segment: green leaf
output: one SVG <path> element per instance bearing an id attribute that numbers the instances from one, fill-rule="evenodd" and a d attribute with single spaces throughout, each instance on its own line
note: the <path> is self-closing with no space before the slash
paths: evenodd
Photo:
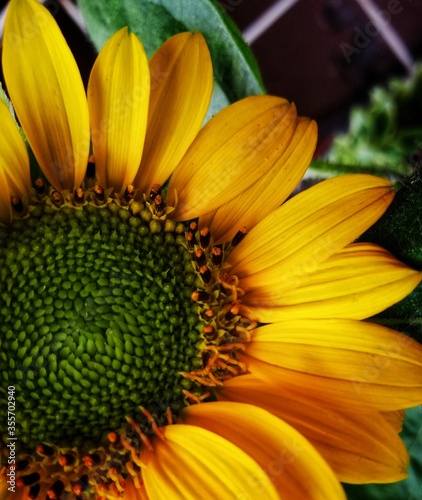
<path id="1" fill-rule="evenodd" d="M 204 36 L 209 46 L 214 66 L 215 88 L 210 113 L 214 114 L 228 104 L 247 96 L 264 93 L 264 89 L 257 65 L 249 48 L 242 38 L 240 32 L 225 12 L 216 2 L 209 0 L 106 0 L 95 2 L 90 0 L 78 0 L 78 4 L 83 14 L 89 34 L 98 50 L 103 46 L 110 36 L 126 25 L 139 36 L 149 57 L 170 37 L 182 31 L 200 31 Z"/>
<path id="2" fill-rule="evenodd" d="M 314 159 L 311 163 L 306 175 L 305 173 L 305 178 L 323 179 L 338 175 L 354 173 L 363 173 L 381 176 L 396 181 L 409 174 L 410 168 L 409 166 L 406 167 L 398 164 L 394 167 L 392 167 L 386 162 L 382 164 L 373 163 L 363 164 L 355 164 L 343 163 L 339 161 Z"/>
<path id="3" fill-rule="evenodd" d="M 403 185 L 399 190 L 384 216 L 365 233 L 361 239 L 365 241 L 371 241 L 379 244 L 384 247 L 392 253 L 398 258 L 418 270 L 422 270 L 422 181 L 417 174 Z"/>
<path id="4" fill-rule="evenodd" d="M 387 249 L 399 259 L 417 270 L 422 270 L 422 181 L 417 174 L 403 185 L 396 195 L 393 201 L 384 216 L 379 220 L 365 233 L 361 236 L 360 241 L 369 241 L 380 245 Z M 419 285 L 413 292 L 404 299 L 371 319 L 373 321 L 406 333 L 422 343 L 422 285 Z"/>
<path id="5" fill-rule="evenodd" d="M 409 452 L 411 459 L 410 465 L 408 469 L 409 477 L 405 480 L 392 484 L 344 485 L 348 500 L 416 500 L 422 498 L 422 407 L 418 407 L 406 411 L 404 426 L 401 436 Z"/>

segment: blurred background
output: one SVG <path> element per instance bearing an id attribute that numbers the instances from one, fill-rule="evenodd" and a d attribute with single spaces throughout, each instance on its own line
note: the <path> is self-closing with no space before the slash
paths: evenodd
<path id="1" fill-rule="evenodd" d="M 299 114 L 313 117 L 318 121 L 320 132 L 319 151 L 324 151 L 330 143 L 333 134 L 347 129 L 349 109 L 352 105 L 366 100 L 370 89 L 375 85 L 384 83 L 394 75 L 408 76 L 413 61 L 420 58 L 422 50 L 422 1 L 416 0 L 218 0 L 220 4 L 239 27 L 257 59 L 268 93 L 279 95 L 296 102 Z M 76 57 L 85 82 L 97 52 L 84 34 L 83 20 L 74 2 L 67 0 L 46 0 L 46 4 L 54 13 Z M 7 0 L 0 0 L 0 28 L 2 32 Z"/>
<path id="2" fill-rule="evenodd" d="M 413 60 L 420 58 L 422 50 L 422 3 L 418 0 L 359 0 L 280 0 L 275 2 L 270 0 L 223 0 L 239 6 L 226 9 L 247 38 L 260 66 L 264 82 L 269 92 L 284 96 L 297 104 L 299 113 L 313 117 L 319 125 L 321 139 L 329 140 L 331 133 L 347 129 L 347 118 L 350 107 L 358 102 L 365 102 L 369 91 L 373 86 L 387 81 L 393 75 L 407 75 Z"/>

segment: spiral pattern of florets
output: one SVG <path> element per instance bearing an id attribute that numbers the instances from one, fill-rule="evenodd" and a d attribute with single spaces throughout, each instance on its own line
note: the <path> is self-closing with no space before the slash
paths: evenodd
<path id="1" fill-rule="evenodd" d="M 200 349 L 202 328 L 196 306 L 190 298 L 195 286 L 196 275 L 192 266 L 190 253 L 185 249 L 183 229 L 175 224 L 168 227 L 159 221 L 132 215 L 130 211 L 113 202 L 101 207 L 89 204 L 77 208 L 63 206 L 59 209 L 47 204 L 39 205 L 25 218 L 15 220 L 9 229 L 4 229 L 0 239 L 0 392 L 5 396 L 9 385 L 16 387 L 16 429 L 20 443 L 30 450 L 40 441 L 77 445 L 88 437 L 97 440 L 107 432 L 121 427 L 127 416 L 138 416 L 140 405 L 149 408 L 158 422 L 167 407 L 176 412 L 183 406 L 183 390 L 191 388 L 191 383 L 179 374 L 201 366 Z M 0 422 L 7 423 L 6 408 L 0 407 Z"/>

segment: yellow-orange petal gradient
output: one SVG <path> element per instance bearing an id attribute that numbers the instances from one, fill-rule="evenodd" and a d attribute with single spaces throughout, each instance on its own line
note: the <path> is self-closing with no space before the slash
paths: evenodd
<path id="1" fill-rule="evenodd" d="M 247 404 L 223 402 L 217 402 L 204 405 L 195 405 L 182 410 L 180 421 L 207 429 L 231 441 L 237 446 L 253 457 L 266 473 L 279 492 L 281 498 L 314 500 L 337 499 L 345 498 L 344 493 L 333 473 L 326 463 L 309 442 L 292 427 L 263 409 Z M 265 498 L 263 490 L 253 490 L 253 485 L 249 486 L 249 498 Z"/>
<path id="2" fill-rule="evenodd" d="M 135 487 L 133 480 L 129 479 L 126 482 L 126 483 L 123 496 L 123 500 L 148 500 L 148 498 L 144 485 L 140 483 L 139 488 Z"/>
<path id="3" fill-rule="evenodd" d="M 387 251 L 376 245 L 368 243 L 351 244 L 322 262 L 317 262 L 309 268 L 310 272 L 298 277 L 293 287 L 291 280 L 283 281 L 282 277 L 278 280 L 276 275 L 271 286 L 251 289 L 242 300 L 248 316 L 265 323 L 301 318 L 306 319 L 340 318 L 363 319 L 379 313 L 407 296 L 421 281 L 422 273 L 416 271 L 399 261 Z"/>
<path id="4" fill-rule="evenodd" d="M 142 471 L 142 475 L 147 493 L 150 498 L 177 499 L 193 500 L 199 498 L 234 499 L 250 497 L 251 488 L 268 500 L 277 500 L 279 496 L 269 478 L 255 460 L 229 440 L 214 433 L 196 426 L 181 424 L 175 424 L 162 428 L 164 439 L 155 438 L 153 442 L 154 450 L 145 449 L 141 450 L 141 459 L 145 466 Z"/>
<path id="5" fill-rule="evenodd" d="M 291 138 L 284 150 L 280 147 L 278 158 L 274 158 L 274 163 L 271 169 L 246 190 L 217 209 L 211 216 L 209 221 L 200 222 L 201 227 L 205 225 L 209 227 L 216 243 L 227 241 L 231 240 L 239 228 L 245 227 L 249 230 L 284 202 L 301 180 L 312 158 L 316 144 L 317 134 L 317 127 L 314 121 L 300 117 L 296 118 L 292 108 L 292 118 L 291 122 L 286 123 L 286 127 L 294 124 Z"/>
<path id="6" fill-rule="evenodd" d="M 151 79 L 151 91 L 148 115 L 148 122 L 142 161 L 134 183 L 141 193 L 149 194 L 152 184 L 164 184 L 170 176 L 184 155 L 202 126 L 211 99 L 213 82 L 212 62 L 206 42 L 199 32 L 193 33 L 181 33 L 172 37 L 161 46 L 151 59 L 149 63 Z"/>
<path id="7" fill-rule="evenodd" d="M 209 213 L 241 193 L 265 174 L 272 166 L 279 154 L 280 148 L 285 148 L 290 140 L 291 134 L 285 124 L 291 121 L 290 109 L 292 105 L 283 99 L 271 96 L 260 95 L 246 98 L 231 105 L 221 111 L 211 119 L 199 133 L 173 174 L 168 189 L 168 205 L 175 206 L 178 199 L 176 210 L 171 216 L 177 220 L 188 220 Z"/>
<path id="8" fill-rule="evenodd" d="M 44 173 L 51 184 L 58 190 L 73 190 L 80 185 L 85 174 L 90 144 L 88 109 L 85 92 L 78 68 L 71 52 L 60 30 L 51 14 L 36 0 L 10 2 L 5 23 L 5 36 L 3 40 L 3 68 L 8 91 L 20 122 L 30 145 Z"/>
<path id="9" fill-rule="evenodd" d="M 98 182 L 104 188 L 113 188 L 116 193 L 122 194 L 128 185 L 133 183 L 140 164 L 146 132 L 150 90 L 150 82 L 147 56 L 140 41 L 134 33 L 129 33 L 127 28 L 122 28 L 110 38 L 99 54 L 92 69 L 88 85 L 88 100 L 91 122 L 92 143 Z"/>
<path id="10" fill-rule="evenodd" d="M 391 183 L 387 180 L 368 175 L 352 174 L 326 180 L 297 195 L 273 212 L 257 225 L 250 232 L 228 257 L 228 261 L 232 266 L 231 272 L 242 279 L 242 287 L 246 290 L 273 285 L 281 280 L 288 285 L 288 280 L 294 286 L 298 279 L 316 264 L 322 262 L 358 237 L 367 229 L 386 211 L 394 196 Z"/>
<path id="11" fill-rule="evenodd" d="M 289 424 L 313 444 L 332 468 L 340 481 L 350 483 L 395 482 L 407 478 L 408 455 L 405 447 L 397 433 L 396 428 L 386 422 L 385 417 L 375 410 L 367 410 L 349 405 L 339 408 L 333 408 L 314 399 L 310 387 L 308 401 L 293 399 L 283 393 L 276 382 L 264 382 L 251 374 L 231 379 L 216 391 L 219 400 L 251 404 L 267 410 Z"/>
<path id="12" fill-rule="evenodd" d="M 253 333 L 251 342 L 246 345 L 246 355 L 240 355 L 241 360 L 246 363 L 250 372 L 262 379 L 272 378 L 278 381 L 281 391 L 290 391 L 294 398 L 300 398 L 302 393 L 312 389 L 314 396 L 327 401 L 334 407 L 351 403 L 381 411 L 399 410 L 419 405 L 422 395 L 422 346 L 411 338 L 382 326 L 365 322 L 342 320 L 303 320 L 280 322 L 261 327 Z"/>
<path id="13" fill-rule="evenodd" d="M 30 192 L 31 183 L 30 174 L 29 159 L 27 149 L 16 122 L 12 116 L 8 105 L 2 100 L 0 100 L 0 167 L 4 172 L 6 176 L 11 196 L 17 196 L 21 197 Z"/>

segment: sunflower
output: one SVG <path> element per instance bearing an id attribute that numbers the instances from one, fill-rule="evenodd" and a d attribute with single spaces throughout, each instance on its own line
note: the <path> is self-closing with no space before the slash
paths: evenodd
<path id="1" fill-rule="evenodd" d="M 361 321 L 400 300 L 419 283 L 422 276 L 376 245 L 352 242 L 382 215 L 395 195 L 390 181 L 366 175 L 351 175 L 327 180 L 285 202 L 301 178 L 314 152 L 317 131 L 314 121 L 297 116 L 294 104 L 273 96 L 252 96 L 227 107 L 202 127 L 212 93 L 212 65 L 207 47 L 200 33 L 181 33 L 168 40 L 148 62 L 140 40 L 125 28 L 116 33 L 101 50 L 92 70 L 86 96 L 77 66 L 51 14 L 35 0 L 12 0 L 6 19 L 3 55 L 6 82 L 22 131 L 5 101 L 0 103 L 1 143 L 0 155 L 1 395 L 8 404 L 0 407 L 1 449 L 1 498 L 38 499 L 290 498 L 319 499 L 345 498 L 339 481 L 355 483 L 396 481 L 406 477 L 407 452 L 399 437 L 404 409 L 422 403 L 422 348 L 409 338 L 385 327 Z M 31 182 L 27 141 L 43 173 Z"/>

